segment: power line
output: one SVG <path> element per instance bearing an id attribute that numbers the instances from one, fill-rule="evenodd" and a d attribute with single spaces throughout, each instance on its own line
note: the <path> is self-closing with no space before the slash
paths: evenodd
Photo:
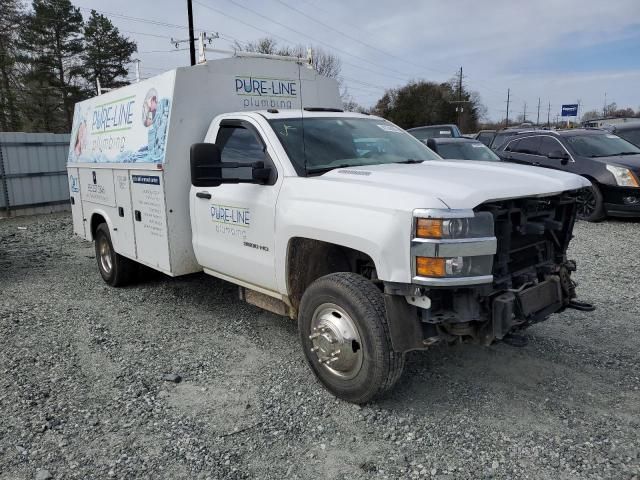
<path id="1" fill-rule="evenodd" d="M 244 10 L 249 11 L 271 22 L 295 33 L 303 37 L 323 45 L 328 48 L 359 60 L 366 63 L 382 69 L 382 72 L 358 65 L 351 64 L 343 60 L 343 63 L 381 75 L 400 80 L 404 82 L 408 79 L 392 75 L 383 72 L 392 70 L 354 54 L 304 33 L 298 30 L 292 28 L 283 23 L 273 19 L 261 13 L 259 13 L 240 4 L 233 0 L 226 0 L 234 5 Z M 258 27 L 247 22 L 201 2 L 197 0 L 194 0 L 195 3 L 218 13 L 269 35 L 282 39 L 289 44 L 290 40 Z M 402 72 L 398 72 L 407 77 L 412 76 Z"/>
<path id="2" fill-rule="evenodd" d="M 188 27 L 184 25 L 174 24 L 157 20 L 148 19 L 126 15 L 117 13 L 109 12 L 83 7 L 78 7 L 82 10 L 88 11 L 93 10 L 103 15 L 121 19 L 141 22 L 150 24 L 158 26 L 163 26 L 171 28 L 177 28 L 185 30 L 188 30 Z"/>
<path id="3" fill-rule="evenodd" d="M 307 14 L 303 11 L 286 3 L 282 0 L 274 0 L 286 7 L 313 21 L 351 40 L 361 44 L 373 50 L 411 65 L 416 66 L 423 70 L 429 70 L 447 75 L 450 73 L 444 71 L 422 66 L 379 48 L 350 35 L 349 35 L 338 29 Z"/>
<path id="4" fill-rule="evenodd" d="M 205 4 L 197 0 L 194 0 L 194 3 L 247 26 L 254 29 L 262 32 L 270 36 L 281 40 L 287 43 L 292 43 L 289 39 L 282 36 L 261 28 L 218 9 Z M 344 60 L 340 61 L 346 65 L 349 65 L 359 69 L 364 70 L 383 76 L 406 82 L 406 78 L 391 75 L 380 70 L 376 70 L 349 62 Z M 343 52 L 348 55 L 352 56 L 372 65 L 376 66 L 378 65 L 374 63 L 340 49 L 330 46 L 328 48 Z M 306 36 L 304 34 L 288 27 L 274 20 L 264 17 L 269 20 L 293 31 L 303 36 Z M 311 37 L 305 37 L 324 45 L 329 45 L 324 42 L 316 40 Z M 241 8 L 247 9 L 240 5 Z M 230 1 L 235 4 L 232 0 L 228 0 Z"/>
<path id="5" fill-rule="evenodd" d="M 367 43 L 348 35 L 333 27 L 310 16 L 298 9 L 287 4 L 281 0 L 274 0 L 280 3 L 314 21 L 341 34 L 347 38 L 349 38 L 376 50 L 384 53 L 400 60 L 404 62 L 422 69 L 430 70 L 446 74 L 445 72 L 431 68 L 425 67 L 409 60 L 403 58 L 382 50 Z M 299 34 L 303 34 L 280 23 L 262 14 L 260 15 L 269 20 Z M 479 81 L 474 81 L 488 90 L 492 90 L 492 87 L 488 87 L 488 86 Z M 239 5 L 233 0 L 227 0 L 235 5 L 248 10 L 246 7 Z M 410 76 L 405 73 L 398 72 L 406 76 Z M 372 62 L 366 61 L 369 63 L 376 65 Z M 330 46 L 328 48 L 334 48 L 336 47 Z M 497 91 L 493 90 L 496 94 L 497 94 Z M 312 38 L 307 35 L 307 38 Z M 357 58 L 363 58 L 355 56 Z M 348 54 L 354 56 L 354 55 L 347 53 Z"/>

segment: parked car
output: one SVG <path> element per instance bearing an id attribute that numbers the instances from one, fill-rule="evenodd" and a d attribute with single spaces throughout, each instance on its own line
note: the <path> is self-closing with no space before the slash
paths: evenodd
<path id="1" fill-rule="evenodd" d="M 435 125 L 411 128 L 411 129 L 406 130 L 412 135 L 422 141 L 432 138 L 458 138 L 463 136 L 456 124 L 445 124 L 443 125 Z"/>
<path id="2" fill-rule="evenodd" d="M 488 147 L 489 147 L 494 138 L 496 134 L 496 130 L 481 130 L 476 134 L 475 139 L 481 142 Z"/>
<path id="3" fill-rule="evenodd" d="M 441 157 L 445 159 L 476 160 L 481 161 L 500 161 L 500 158 L 490 149 L 480 141 L 466 138 L 440 138 L 436 139 L 432 138 L 426 141 L 427 146 Z"/>
<path id="4" fill-rule="evenodd" d="M 497 131 L 494 136 L 490 145 L 489 146 L 492 150 L 496 151 L 507 142 L 511 138 L 520 134 L 525 133 L 534 132 L 535 130 L 528 128 L 523 128 L 513 127 Z"/>
<path id="5" fill-rule="evenodd" d="M 611 125 L 609 131 L 630 142 L 635 145 L 640 147 L 640 121 L 636 122 L 631 122 L 623 124 L 617 125 Z"/>
<path id="6" fill-rule="evenodd" d="M 578 217 L 588 221 L 599 221 L 608 216 L 640 216 L 640 148 L 622 138 L 600 129 L 575 129 L 563 131 L 535 131 L 520 135 L 504 143 L 497 152 L 502 159 L 507 161 L 561 170 L 581 175 L 592 181 L 592 186 L 581 193 L 578 200 Z"/>

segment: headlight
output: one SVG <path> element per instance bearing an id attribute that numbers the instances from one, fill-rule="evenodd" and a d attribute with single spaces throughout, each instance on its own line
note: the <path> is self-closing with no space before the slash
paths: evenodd
<path id="1" fill-rule="evenodd" d="M 633 173 L 627 168 L 606 164 L 606 169 L 613 175 L 618 186 L 635 187 L 640 187 L 637 179 Z"/>
<path id="2" fill-rule="evenodd" d="M 494 218 L 492 213 L 469 210 L 434 209 L 414 210 L 414 229 L 411 242 L 412 274 L 414 283 L 429 286 L 442 286 L 471 285 L 492 282 L 493 258 L 497 248 L 497 240 L 494 234 Z"/>
<path id="3" fill-rule="evenodd" d="M 489 237 L 493 236 L 493 216 L 487 212 L 481 212 L 472 217 L 464 218 L 416 218 L 415 237 L 423 239 L 455 239 L 474 238 Z"/>

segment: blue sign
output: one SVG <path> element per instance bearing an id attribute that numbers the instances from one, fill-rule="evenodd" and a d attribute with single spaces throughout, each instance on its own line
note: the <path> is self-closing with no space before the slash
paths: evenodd
<path id="1" fill-rule="evenodd" d="M 562 117 L 577 116 L 578 112 L 578 104 L 570 104 L 566 105 L 562 105 L 562 110 L 561 115 Z"/>
<path id="2" fill-rule="evenodd" d="M 159 176 L 136 175 L 132 175 L 132 182 L 135 183 L 154 185 L 160 185 L 160 180 Z"/>

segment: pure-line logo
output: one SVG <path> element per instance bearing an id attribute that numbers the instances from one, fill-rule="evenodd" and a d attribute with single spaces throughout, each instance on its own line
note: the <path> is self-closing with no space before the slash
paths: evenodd
<path id="1" fill-rule="evenodd" d="M 264 77 L 242 76 L 235 76 L 235 93 L 242 98 L 243 108 L 281 108 L 288 109 L 293 108 L 294 100 L 298 98 L 299 90 L 297 80 Z"/>

